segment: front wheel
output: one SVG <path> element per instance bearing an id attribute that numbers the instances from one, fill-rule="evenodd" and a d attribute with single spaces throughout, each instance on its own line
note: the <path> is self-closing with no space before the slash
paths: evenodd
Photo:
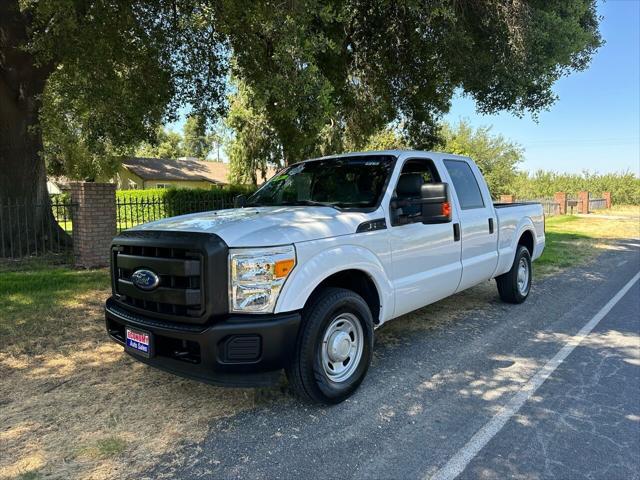
<path id="1" fill-rule="evenodd" d="M 532 279 L 532 265 L 530 253 L 526 247 L 520 245 L 517 250 L 513 265 L 510 271 L 496 278 L 497 285 L 499 294 L 502 300 L 508 303 L 518 304 L 524 302 L 528 296 L 530 291 Z"/>
<path id="2" fill-rule="evenodd" d="M 338 288 L 327 288 L 318 295 L 304 311 L 302 325 L 294 358 L 286 370 L 287 376 L 294 391 L 302 399 L 323 404 L 333 404 L 341 402 L 353 394 L 365 377 L 372 358 L 373 342 L 373 324 L 371 312 L 366 302 L 357 294 L 349 290 Z"/>

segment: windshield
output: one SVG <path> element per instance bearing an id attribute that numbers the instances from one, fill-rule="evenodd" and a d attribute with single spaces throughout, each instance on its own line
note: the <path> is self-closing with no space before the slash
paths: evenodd
<path id="1" fill-rule="evenodd" d="M 369 208 L 377 206 L 394 163 L 395 157 L 388 155 L 369 155 L 306 161 L 296 164 L 282 171 L 271 179 L 246 201 L 248 206 L 316 205 L 324 205 L 339 208 Z"/>

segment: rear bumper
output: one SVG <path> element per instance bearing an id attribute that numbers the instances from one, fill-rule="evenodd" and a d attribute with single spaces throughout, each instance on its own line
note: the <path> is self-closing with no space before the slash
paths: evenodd
<path id="1" fill-rule="evenodd" d="M 127 353 L 142 362 L 174 374 L 212 384 L 228 386 L 263 386 L 273 384 L 278 378 L 282 369 L 289 363 L 294 353 L 297 335 L 301 320 L 300 312 L 272 315 L 246 315 L 230 316 L 212 325 L 202 325 L 182 324 L 158 320 L 126 311 L 109 298 L 105 307 L 106 328 L 110 337 L 119 344 L 125 346 L 125 326 L 152 333 L 154 345 L 154 354 L 150 359 L 125 349 Z"/>

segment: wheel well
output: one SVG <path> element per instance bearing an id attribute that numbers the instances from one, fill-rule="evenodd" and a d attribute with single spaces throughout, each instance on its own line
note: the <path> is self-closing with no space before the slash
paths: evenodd
<path id="1" fill-rule="evenodd" d="M 531 256 L 532 254 L 533 256 L 534 244 L 534 240 L 533 235 L 530 230 L 526 230 L 521 236 L 518 242 L 518 246 L 521 245 L 525 246 L 528 250 Z"/>
<path id="2" fill-rule="evenodd" d="M 335 273 L 322 281 L 313 291 L 306 303 L 307 306 L 315 296 L 322 290 L 327 287 L 334 287 L 347 289 L 356 293 L 362 297 L 368 305 L 371 311 L 373 320 L 375 324 L 379 324 L 380 308 L 380 297 L 374 282 L 368 274 L 360 270 L 352 269 Z"/>

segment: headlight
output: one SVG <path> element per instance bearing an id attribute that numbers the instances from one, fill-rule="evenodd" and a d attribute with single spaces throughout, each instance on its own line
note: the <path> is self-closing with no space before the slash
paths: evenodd
<path id="1" fill-rule="evenodd" d="M 280 291 L 289 274 L 296 264 L 295 250 L 293 245 L 279 247 L 248 249 L 231 249 L 229 259 L 230 268 L 229 307 L 231 312 L 258 313 L 272 313 Z"/>

